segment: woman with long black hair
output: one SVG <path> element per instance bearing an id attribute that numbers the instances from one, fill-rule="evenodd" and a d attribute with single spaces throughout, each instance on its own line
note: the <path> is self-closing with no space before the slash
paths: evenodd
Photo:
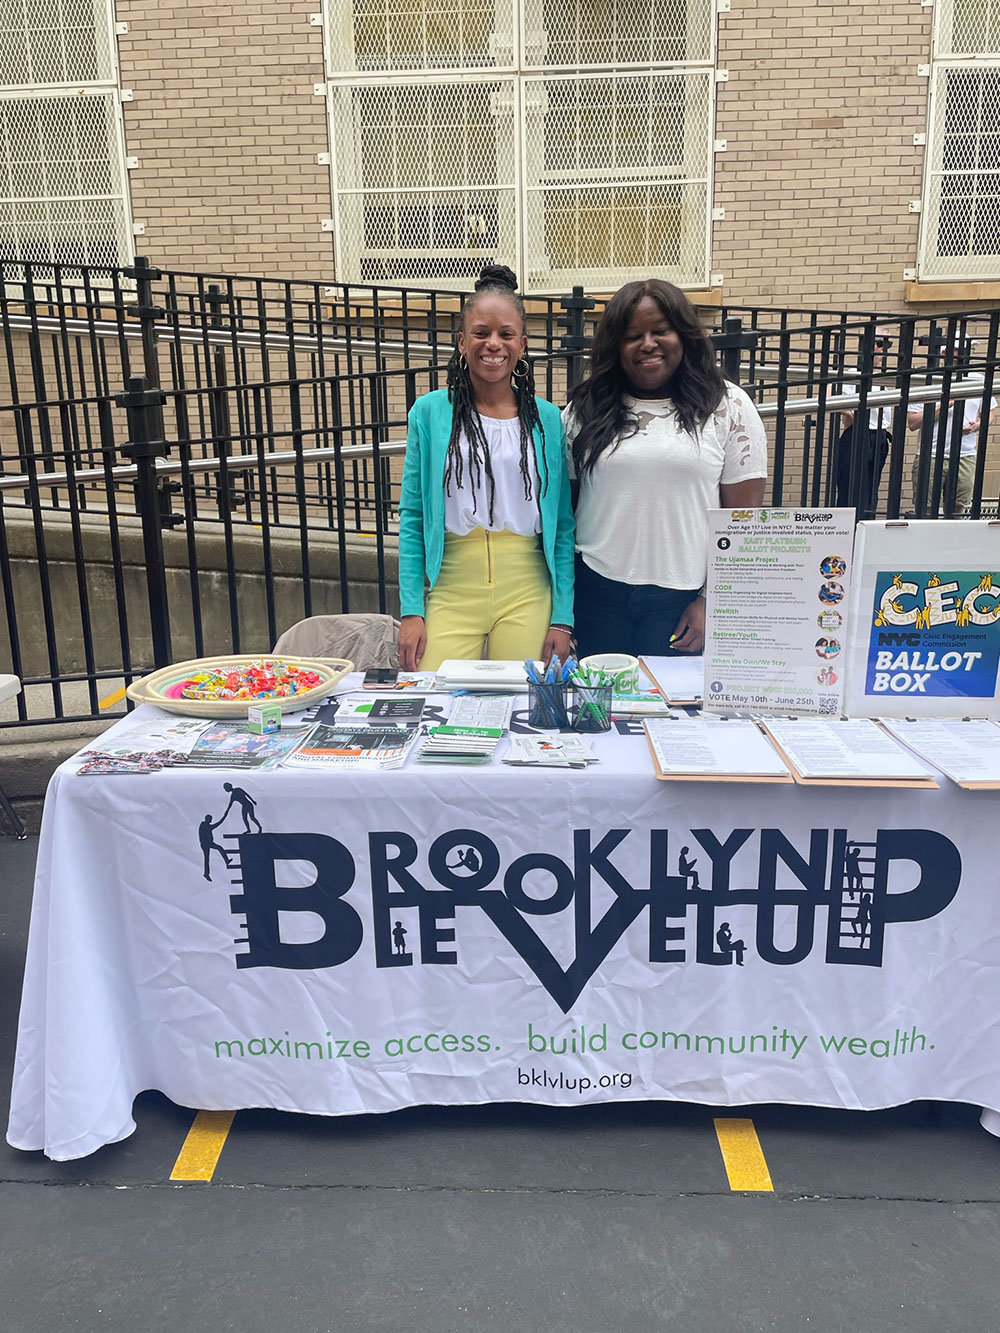
<path id="1" fill-rule="evenodd" d="M 531 366 L 526 357 L 525 311 L 511 269 L 488 265 L 463 307 L 460 333 L 448 367 L 447 388 L 423 395 L 410 410 L 400 505 L 399 564 L 401 615 L 399 662 L 403 670 L 435 670 L 443 660 L 483 657 L 507 660 L 568 655 L 573 615 L 574 527 L 567 472 L 565 438 L 558 408 L 535 395 Z"/>
<path id="2" fill-rule="evenodd" d="M 576 631 L 580 656 L 609 651 L 651 655 L 700 652 L 704 644 L 704 586 L 707 564 L 707 510 L 718 507 L 753 507 L 763 504 L 767 442 L 760 417 L 746 393 L 724 379 L 693 306 L 677 287 L 652 278 L 627 284 L 609 300 L 595 335 L 587 377 L 576 388 L 563 415 L 579 489 L 576 513 Z"/>

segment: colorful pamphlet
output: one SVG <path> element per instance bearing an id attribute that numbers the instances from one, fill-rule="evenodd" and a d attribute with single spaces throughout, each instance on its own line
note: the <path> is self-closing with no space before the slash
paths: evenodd
<path id="1" fill-rule="evenodd" d="M 302 727 L 285 727 L 280 732 L 260 735 L 251 733 L 246 722 L 221 722 L 209 724 L 198 738 L 187 759 L 188 767 L 251 769 L 273 768 L 294 749 L 305 733 Z"/>
<path id="2" fill-rule="evenodd" d="M 321 768 L 370 763 L 381 768 L 392 768 L 401 766 L 418 734 L 418 728 L 392 724 L 378 725 L 347 725 L 318 723 L 308 732 L 297 749 L 283 760 L 283 766 L 289 768 Z"/>
<path id="3" fill-rule="evenodd" d="M 590 738 L 575 734 L 557 735 L 548 734 L 544 735 L 512 735 L 503 762 L 511 765 L 574 768 L 582 768 L 597 761 L 597 756 L 593 754 Z"/>

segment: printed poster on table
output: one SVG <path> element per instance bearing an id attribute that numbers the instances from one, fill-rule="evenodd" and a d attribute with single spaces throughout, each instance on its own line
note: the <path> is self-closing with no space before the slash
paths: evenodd
<path id="1" fill-rule="evenodd" d="M 794 712 L 800 714 L 837 715 L 842 710 L 848 593 L 850 584 L 854 521 L 854 509 L 756 508 L 710 510 L 706 624 L 704 707 L 709 711 Z"/>
<path id="2" fill-rule="evenodd" d="M 1000 658 L 1000 525 L 987 521 L 913 520 L 894 522 L 864 522 L 858 525 L 852 598 L 847 709 L 851 716 L 929 717 L 940 716 L 999 716 L 997 689 Z"/>

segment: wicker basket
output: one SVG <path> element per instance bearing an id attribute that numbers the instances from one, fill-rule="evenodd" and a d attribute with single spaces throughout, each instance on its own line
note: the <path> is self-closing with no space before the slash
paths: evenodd
<path id="1" fill-rule="evenodd" d="M 248 709 L 255 702 L 276 704 L 284 711 L 296 711 L 306 708 L 327 696 L 341 679 L 355 669 L 352 661 L 339 658 L 309 658 L 271 653 L 267 654 L 208 657 L 177 663 L 158 670 L 134 682 L 126 688 L 128 697 L 137 703 L 148 703 L 169 711 L 189 716 L 211 719 L 246 717 Z M 318 673 L 322 679 L 316 686 L 282 698 L 262 698 L 258 700 L 201 700 L 184 698 L 173 692 L 186 680 L 197 674 L 211 670 L 229 670 L 262 661 L 280 661 Z"/>

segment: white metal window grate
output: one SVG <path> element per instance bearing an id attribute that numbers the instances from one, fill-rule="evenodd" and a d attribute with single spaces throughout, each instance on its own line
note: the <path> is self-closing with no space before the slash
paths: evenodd
<path id="1" fill-rule="evenodd" d="M 713 59 L 715 21 L 711 0 L 680 0 L 664 5 L 661 0 L 524 0 L 524 62 L 525 67 L 566 68 L 644 66 L 684 63 L 708 63 Z"/>
<path id="2" fill-rule="evenodd" d="M 990 55 L 1000 52 L 1000 0 L 937 0 L 935 15 L 934 52 L 936 58 L 945 59 L 955 57 Z"/>
<path id="3" fill-rule="evenodd" d="M 331 74 L 452 69 L 490 69 L 498 65 L 511 67 L 513 46 L 512 11 L 510 0 L 353 0 L 327 0 L 326 20 L 328 68 Z"/>
<path id="4" fill-rule="evenodd" d="M 578 282 L 597 288 L 618 285 L 629 273 L 668 273 L 680 278 L 703 272 L 707 262 L 705 217 L 710 166 L 706 128 L 713 84 L 711 73 L 694 71 L 675 74 L 612 75 L 526 81 L 524 118 L 527 170 L 526 200 L 527 254 L 532 257 L 531 279 L 563 287 Z"/>
<path id="5" fill-rule="evenodd" d="M 711 0 L 687 0 L 669 8 L 644 0 L 336 0 L 325 0 L 337 271 L 342 279 L 466 287 L 488 260 L 511 263 L 527 291 L 560 291 L 573 281 L 611 288 L 634 276 L 662 276 L 689 287 L 708 284 L 714 89 L 715 21 Z"/>
<path id="6" fill-rule="evenodd" d="M 111 0 L 0 0 L 0 260 L 10 263 L 121 266 L 132 256 L 131 224 Z"/>
<path id="7" fill-rule="evenodd" d="M 103 83 L 113 82 L 115 78 L 111 6 L 108 0 L 0 0 L 0 89 Z"/>
<path id="8" fill-rule="evenodd" d="M 512 254 L 515 245 L 514 130 L 512 81 L 505 82 L 336 87 L 332 100 L 335 142 L 352 142 L 355 152 L 338 157 L 337 198 L 341 247 L 338 261 L 354 281 L 401 283 L 427 279 L 446 286 L 465 286 L 486 262 Z"/>
<path id="9" fill-rule="evenodd" d="M 926 162 L 919 273 L 924 279 L 957 278 L 973 280 L 1000 277 L 1000 56 L 987 63 L 977 59 L 976 65 L 936 62 L 932 76 L 930 129 Z"/>
<path id="10" fill-rule="evenodd" d="M 0 256 L 3 260 L 107 266 L 120 264 L 130 249 L 128 218 L 118 146 L 118 98 L 114 92 L 82 92 L 0 97 Z"/>

